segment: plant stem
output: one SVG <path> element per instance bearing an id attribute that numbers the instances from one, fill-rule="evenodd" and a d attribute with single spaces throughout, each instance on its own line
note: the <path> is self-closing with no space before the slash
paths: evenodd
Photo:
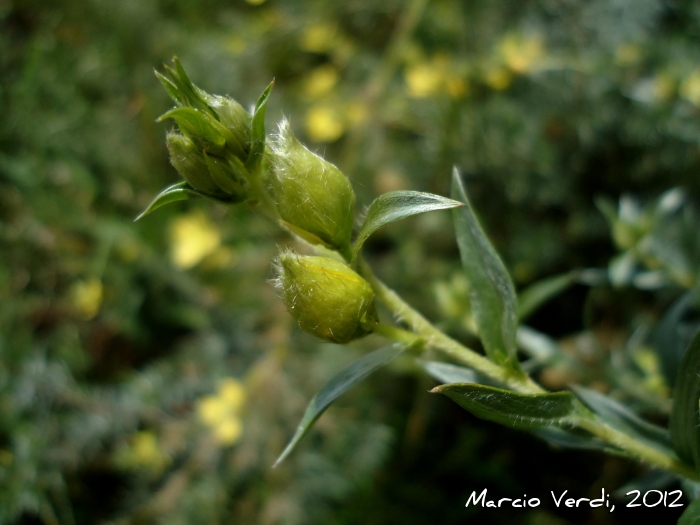
<path id="1" fill-rule="evenodd" d="M 427 344 L 441 351 L 452 358 L 478 371 L 500 383 L 518 392 L 528 394 L 544 393 L 545 391 L 526 375 L 510 371 L 496 364 L 446 335 L 405 302 L 402 298 L 378 279 L 364 259 L 360 256 L 359 261 L 360 272 L 370 284 L 378 298 L 396 315 L 405 320 L 413 330 L 425 340 Z"/>
<path id="2" fill-rule="evenodd" d="M 639 441 L 627 434 L 613 428 L 600 421 L 596 415 L 590 413 L 579 417 L 572 418 L 572 423 L 620 449 L 625 451 L 644 462 L 694 481 L 700 481 L 700 475 L 692 468 L 671 455 Z"/>
<path id="3" fill-rule="evenodd" d="M 547 392 L 527 376 L 509 371 L 496 364 L 446 335 L 405 302 L 401 297 L 383 283 L 373 272 L 364 259 L 359 257 L 359 271 L 370 284 L 381 302 L 391 309 L 393 313 L 406 321 L 416 334 L 381 323 L 375 328 L 375 332 L 393 340 L 410 344 L 414 344 L 421 339 L 428 345 L 500 383 L 518 392 L 525 394 L 539 394 Z M 577 411 L 579 415 L 569 418 L 571 424 L 589 432 L 594 435 L 646 463 L 695 481 L 700 481 L 700 477 L 693 469 L 676 458 L 607 425 L 581 403 L 577 401 Z"/>

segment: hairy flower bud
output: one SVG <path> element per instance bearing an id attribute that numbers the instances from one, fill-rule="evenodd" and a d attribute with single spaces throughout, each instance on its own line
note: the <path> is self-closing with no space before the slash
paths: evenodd
<path id="1" fill-rule="evenodd" d="M 166 140 L 172 164 L 191 187 L 200 192 L 219 200 L 232 201 L 238 202 L 246 199 L 248 193 L 245 169 L 241 162 L 235 163 L 237 159 L 229 160 L 204 153 L 186 136 L 176 133 L 169 133 Z"/>
<path id="2" fill-rule="evenodd" d="M 290 313 L 298 322 L 302 329 L 325 340 L 340 344 L 344 344 L 370 333 L 377 321 L 373 290 L 361 276 L 344 264 L 333 259 L 317 256 L 301 256 L 292 252 L 283 252 L 277 259 L 278 278 L 276 284 Z"/>
<path id="3" fill-rule="evenodd" d="M 288 123 L 285 119 L 280 126 L 280 131 L 272 150 L 271 160 L 273 168 L 272 187 L 280 216 L 294 232 L 310 242 L 341 250 L 349 245 L 352 231 L 355 195 L 350 182 L 340 170 L 303 146 L 292 133 Z"/>

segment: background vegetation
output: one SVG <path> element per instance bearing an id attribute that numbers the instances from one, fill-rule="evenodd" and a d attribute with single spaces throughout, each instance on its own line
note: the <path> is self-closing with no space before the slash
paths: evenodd
<path id="1" fill-rule="evenodd" d="M 617 509 L 615 513 L 556 509 L 548 499 L 550 489 L 584 497 L 617 490 L 649 473 L 636 464 L 596 452 L 556 450 L 532 437 L 476 419 L 445 398 L 426 394 L 435 383 L 401 360 L 356 388 L 325 414 L 299 450 L 276 470 L 269 468 L 293 432 L 309 398 L 340 367 L 381 342 L 371 337 L 347 348 L 321 343 L 295 328 L 269 282 L 269 261 L 286 238 L 244 205 L 227 209 L 199 200 L 167 206 L 134 225 L 132 220 L 161 188 L 180 179 L 168 161 L 164 138 L 169 125 L 154 122 L 171 104 L 152 71 L 177 53 L 194 82 L 210 92 L 228 94 L 248 106 L 274 76 L 276 84 L 267 114 L 270 129 L 285 114 L 300 138 L 338 165 L 352 180 L 362 207 L 383 191 L 409 189 L 447 194 L 452 164 L 466 172 L 473 203 L 520 289 L 544 277 L 576 269 L 575 284 L 538 311 L 527 322 L 556 348 L 554 358 L 530 349 L 540 382 L 554 390 L 574 381 L 609 392 L 659 423 L 666 422 L 678 351 L 698 327 L 696 301 L 700 247 L 694 204 L 700 196 L 700 60 L 700 12 L 694 2 L 665 0 L 487 2 L 483 0 L 349 0 L 68 1 L 0 0 L 0 522 L 21 524 L 162 523 L 360 524 L 462 522 L 531 524 L 626 523 L 638 514 L 672 523 L 673 509 Z M 368 242 L 366 252 L 385 279 L 452 334 L 469 340 L 469 306 L 449 215 L 440 211 L 385 228 Z M 470 493 L 485 488 L 502 497 L 538 496 L 544 505 L 533 510 L 488 512 L 463 506 Z"/>

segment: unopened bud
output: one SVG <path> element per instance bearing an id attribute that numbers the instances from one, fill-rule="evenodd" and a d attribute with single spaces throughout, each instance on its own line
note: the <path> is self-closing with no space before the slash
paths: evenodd
<path id="1" fill-rule="evenodd" d="M 336 343 L 343 344 L 371 333 L 377 321 L 373 290 L 361 276 L 344 264 L 333 259 L 317 256 L 301 256 L 291 252 L 283 252 L 277 260 L 278 277 L 276 284 L 290 313 L 298 322 L 302 329 L 322 339 Z"/>
<path id="2" fill-rule="evenodd" d="M 234 161 L 200 152 L 199 148 L 186 136 L 175 133 L 169 133 L 166 140 L 172 164 L 191 187 L 202 193 L 220 200 L 239 202 L 247 198 L 247 182 L 245 178 L 246 172 L 242 164 Z"/>
<path id="3" fill-rule="evenodd" d="M 310 242 L 342 250 L 349 245 L 352 231 L 355 199 L 355 194 L 347 177 L 333 165 L 310 151 L 298 141 L 285 120 L 280 124 L 280 131 L 272 150 L 273 176 L 271 182 L 280 216 L 290 227 L 296 233 Z"/>

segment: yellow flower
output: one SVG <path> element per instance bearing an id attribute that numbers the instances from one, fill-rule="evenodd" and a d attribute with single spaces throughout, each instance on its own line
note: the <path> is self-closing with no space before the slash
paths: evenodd
<path id="1" fill-rule="evenodd" d="M 101 281 L 95 278 L 91 278 L 86 280 L 80 281 L 74 284 L 71 290 L 71 296 L 73 305 L 83 318 L 87 320 L 92 319 L 98 312 L 102 303 L 103 297 L 103 286 Z"/>
<path id="2" fill-rule="evenodd" d="M 238 441 L 242 433 L 243 428 L 240 420 L 235 418 L 228 418 L 215 427 L 214 428 L 214 434 L 221 444 L 230 445 Z"/>
<path id="3" fill-rule="evenodd" d="M 128 444 L 117 450 L 115 457 L 115 462 L 123 468 L 128 470 L 141 469 L 145 469 L 157 472 L 161 471 L 168 466 L 171 461 L 170 457 L 159 448 L 157 437 L 153 431 L 140 431 L 131 437 Z"/>
<path id="4" fill-rule="evenodd" d="M 320 142 L 333 142 L 342 136 L 345 130 L 345 122 L 341 115 L 334 108 L 324 105 L 312 107 L 306 114 L 306 127 L 308 135 L 313 141 Z"/>
<path id="5" fill-rule="evenodd" d="M 507 89 L 510 85 L 512 80 L 512 74 L 507 69 L 500 67 L 496 67 L 487 71 L 484 79 L 487 85 L 493 89 L 499 91 Z"/>
<path id="6" fill-rule="evenodd" d="M 219 396 L 231 410 L 238 410 L 242 407 L 246 394 L 243 385 L 237 380 L 230 378 L 226 378 L 222 382 L 219 388 Z"/>
<path id="7" fill-rule="evenodd" d="M 408 90 L 409 96 L 416 98 L 425 98 L 436 95 L 441 89 L 445 80 L 443 66 L 440 61 L 432 60 L 434 61 L 425 61 L 410 65 L 405 71 L 404 75 Z"/>
<path id="8" fill-rule="evenodd" d="M 221 445 L 231 445 L 238 441 L 242 433 L 243 427 L 239 414 L 246 397 L 245 388 L 239 381 L 231 378 L 226 378 L 220 384 L 216 395 L 203 397 L 198 403 L 197 410 L 200 421 L 206 425 L 211 431 Z"/>
<path id="9" fill-rule="evenodd" d="M 536 68 L 544 54 L 544 48 L 542 38 L 538 36 L 528 36 L 526 37 L 512 34 L 504 37 L 498 45 L 499 53 L 505 65 L 512 71 L 519 74 L 524 74 Z"/>
<path id="10" fill-rule="evenodd" d="M 300 45 L 302 50 L 311 52 L 320 53 L 329 51 L 338 41 L 337 34 L 337 28 L 332 25 L 325 23 L 318 23 L 305 28 L 301 38 Z"/>
<path id="11" fill-rule="evenodd" d="M 683 81 L 679 89 L 680 95 L 687 100 L 696 106 L 700 106 L 700 70 L 696 70 Z"/>
<path id="12" fill-rule="evenodd" d="M 247 3 L 251 5 L 255 6 L 263 4 L 266 0 L 246 0 Z"/>
<path id="13" fill-rule="evenodd" d="M 176 266 L 186 269 L 193 267 L 207 256 L 216 251 L 220 244 L 220 233 L 201 211 L 196 210 L 190 213 L 179 216 L 173 220 L 170 226 L 170 258 Z"/>
<path id="14" fill-rule="evenodd" d="M 339 74 L 337 69 L 331 64 L 327 64 L 316 68 L 310 72 L 305 79 L 303 91 L 305 96 L 310 99 L 314 99 L 327 94 L 335 87 L 339 79 Z"/>

